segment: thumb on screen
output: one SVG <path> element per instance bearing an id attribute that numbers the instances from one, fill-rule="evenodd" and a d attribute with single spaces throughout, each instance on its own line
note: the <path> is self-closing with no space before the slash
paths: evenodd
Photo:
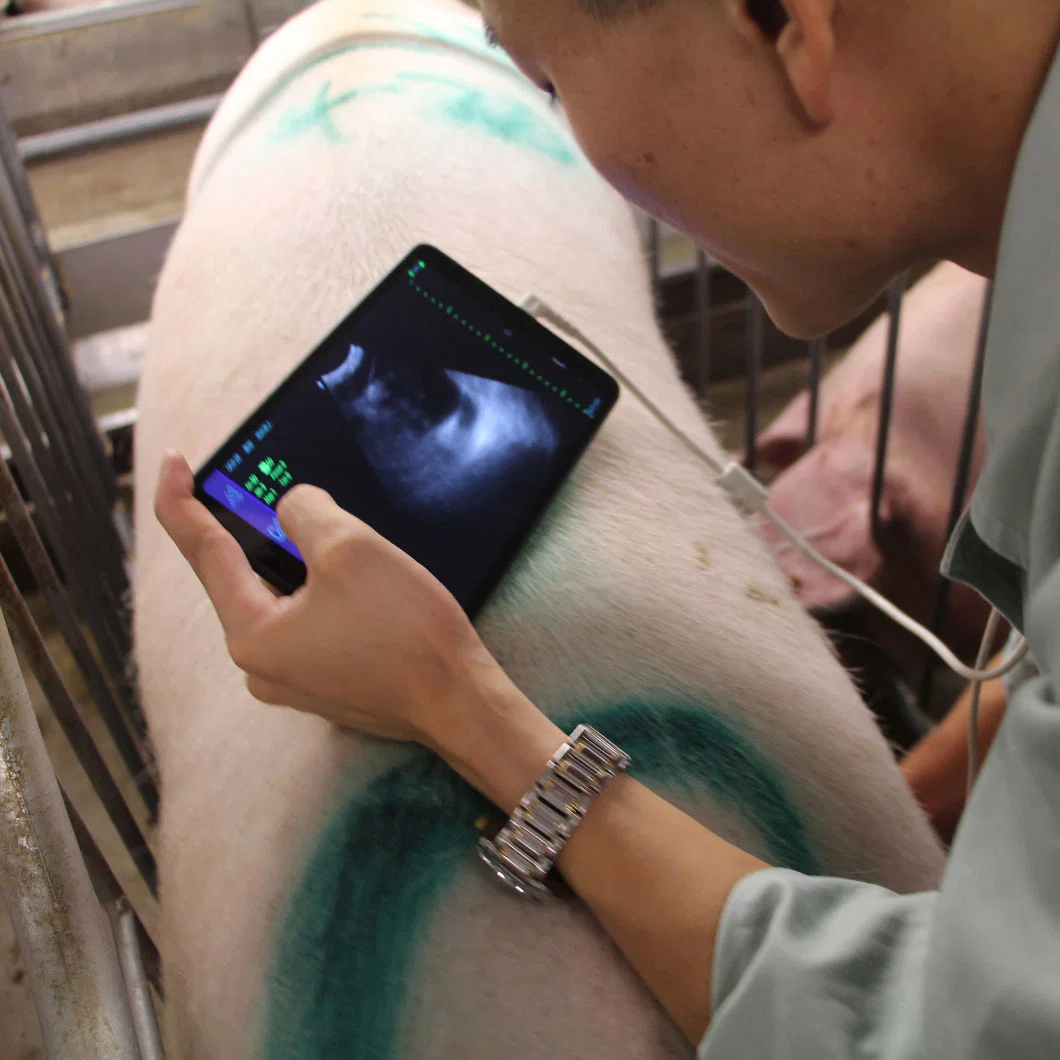
<path id="1" fill-rule="evenodd" d="M 327 492 L 311 485 L 301 484 L 290 490 L 281 500 L 277 508 L 277 514 L 281 527 L 309 563 L 326 546 L 363 529 L 363 523 L 338 505 Z"/>

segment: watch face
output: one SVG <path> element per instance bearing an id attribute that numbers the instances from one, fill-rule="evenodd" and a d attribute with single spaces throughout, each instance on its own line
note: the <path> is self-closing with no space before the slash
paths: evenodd
<path id="1" fill-rule="evenodd" d="M 539 900 L 551 897 L 551 892 L 547 886 L 529 878 L 521 878 L 500 859 L 500 853 L 491 840 L 481 839 L 478 848 L 481 859 L 498 880 L 522 896 Z"/>

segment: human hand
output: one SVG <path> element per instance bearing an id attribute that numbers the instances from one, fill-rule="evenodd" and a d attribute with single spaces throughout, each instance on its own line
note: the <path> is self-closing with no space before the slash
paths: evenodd
<path id="1" fill-rule="evenodd" d="M 219 616 L 233 661 L 246 673 L 249 692 L 262 702 L 309 711 L 373 736 L 420 742 L 435 749 L 439 728 L 445 725 L 443 704 L 464 701 L 484 676 L 494 681 L 499 670 L 456 600 L 427 570 L 313 486 L 298 486 L 282 499 L 277 512 L 282 527 L 304 556 L 308 573 L 305 585 L 289 597 L 276 597 L 255 575 L 238 543 L 193 495 L 193 475 L 182 455 L 166 453 L 156 497 L 156 515 L 203 584 Z"/>

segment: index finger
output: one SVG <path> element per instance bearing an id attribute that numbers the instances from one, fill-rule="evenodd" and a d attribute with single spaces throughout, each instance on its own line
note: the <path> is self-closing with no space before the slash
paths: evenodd
<path id="1" fill-rule="evenodd" d="M 276 600 L 258 579 L 237 542 L 193 495 L 193 477 L 190 467 L 180 454 L 168 451 L 164 457 L 155 503 L 156 516 L 203 585 L 228 636 L 258 622 L 276 607 Z"/>

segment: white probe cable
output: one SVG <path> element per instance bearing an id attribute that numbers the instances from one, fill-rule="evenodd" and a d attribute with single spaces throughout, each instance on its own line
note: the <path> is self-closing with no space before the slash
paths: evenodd
<path id="1" fill-rule="evenodd" d="M 611 360 L 603 351 L 537 296 L 528 294 L 520 303 L 520 308 L 537 319 L 548 321 L 591 352 L 652 415 L 663 426 L 716 475 L 718 483 L 736 503 L 750 514 L 759 512 L 774 525 L 784 538 L 813 562 L 840 580 L 931 649 L 948 668 L 968 682 L 981 683 L 1002 677 L 1019 665 L 1027 655 L 1028 647 L 1024 639 L 1011 657 L 1003 664 L 991 670 L 982 670 L 985 660 L 979 660 L 974 668 L 966 665 L 932 632 L 908 616 L 878 592 L 822 555 L 768 507 L 768 491 L 743 467 L 735 461 L 723 465 L 700 447 L 667 417 Z"/>
<path id="2" fill-rule="evenodd" d="M 974 681 L 972 689 L 972 697 L 970 706 L 968 742 L 969 755 L 968 764 L 966 797 L 970 797 L 980 768 L 980 735 L 979 728 L 980 702 L 982 690 L 982 681 Z M 1001 617 L 997 609 L 992 609 L 980 647 L 976 663 L 977 668 L 983 667 L 987 661 L 1000 624 Z"/>

